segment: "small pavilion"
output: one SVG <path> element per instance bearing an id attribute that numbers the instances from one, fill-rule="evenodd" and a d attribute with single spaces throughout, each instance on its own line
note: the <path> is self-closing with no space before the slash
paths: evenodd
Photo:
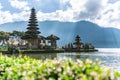
<path id="1" fill-rule="evenodd" d="M 52 34 L 50 36 L 46 37 L 46 40 L 48 40 L 48 43 L 52 44 L 50 45 L 52 49 L 53 48 L 57 48 L 57 40 L 61 39 L 60 38 Z"/>

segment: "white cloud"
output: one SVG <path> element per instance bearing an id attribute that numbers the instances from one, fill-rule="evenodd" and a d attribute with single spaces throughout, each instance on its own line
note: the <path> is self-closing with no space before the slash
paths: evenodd
<path id="1" fill-rule="evenodd" d="M 14 22 L 15 21 L 27 21 L 29 19 L 30 11 L 23 11 L 20 13 L 16 13 L 12 14 Z"/>
<path id="2" fill-rule="evenodd" d="M 39 11 L 37 15 L 37 16 L 40 21 L 47 20 L 56 20 L 65 22 L 69 22 L 67 21 L 72 22 L 73 20 L 73 12 L 70 11 L 72 10 L 68 10 L 66 13 L 66 11 L 58 10 L 58 11 L 50 13 L 43 13 Z"/>
<path id="3" fill-rule="evenodd" d="M 61 5 L 62 4 L 64 4 L 70 1 L 68 0 L 60 0 Z"/>
<path id="4" fill-rule="evenodd" d="M 0 2 L 0 9 L 4 8 L 3 7 Z"/>
<path id="5" fill-rule="evenodd" d="M 120 30 L 120 4 L 119 6 L 120 2 L 120 1 L 118 1 L 114 3 L 108 3 L 104 9 L 103 9 L 101 14 L 100 17 L 101 15 L 100 19 L 96 19 L 94 20 L 95 22 L 96 23 L 102 26 L 111 27 L 119 28 Z"/>
<path id="6" fill-rule="evenodd" d="M 0 11 L 0 24 L 7 23 L 8 22 L 12 22 L 13 20 L 12 21 L 12 16 L 9 11 L 3 11 L 5 12 Z"/>
<path id="7" fill-rule="evenodd" d="M 20 21 L 24 21 L 28 20 L 29 15 L 30 13 L 30 9 L 28 5 L 27 1 L 23 1 L 13 0 L 9 0 L 11 6 L 13 7 L 21 10 L 21 12 L 17 13 L 16 12 L 12 13 L 10 11 L 6 10 L 2 11 L 4 10 L 1 10 L 3 7 L 1 4 L 0 2 L 0 24 L 8 23 L 9 22 Z"/>
<path id="8" fill-rule="evenodd" d="M 11 6 L 18 9 L 23 10 L 29 10 L 30 9 L 28 5 L 28 2 L 26 1 L 12 0 L 9 0 Z"/>
<path id="9" fill-rule="evenodd" d="M 8 11 L 1 11 L 0 9 L 0 24 L 8 23 L 8 22 L 21 21 L 27 21 L 29 19 L 30 11 L 23 11 L 19 13 L 14 13 L 12 14 Z"/>
<path id="10" fill-rule="evenodd" d="M 58 10 L 55 12 L 50 13 L 46 13 L 38 12 L 39 16 L 38 14 L 38 17 L 41 16 L 40 19 L 46 20 L 48 19 L 52 20 L 50 19 L 54 20 L 55 18 L 55 20 L 64 21 L 75 21 L 84 20 L 88 19 L 87 20 L 92 18 L 92 17 L 94 18 L 99 15 L 101 10 L 102 10 L 102 7 L 106 4 L 104 3 L 108 1 L 106 0 L 102 0 L 98 2 L 97 0 L 91 0 L 93 1 L 87 0 L 60 0 L 61 6 L 63 3 L 63 5 L 68 3 L 72 6 L 70 7 L 65 11 L 59 10 Z"/>
<path id="11" fill-rule="evenodd" d="M 8 22 L 12 22 L 13 20 L 12 21 L 12 16 L 10 12 L 11 11 L 3 11 L 1 10 L 3 7 L 1 3 L 0 4 L 0 24 L 7 23 Z"/>
<path id="12" fill-rule="evenodd" d="M 74 22 L 82 20 L 87 20 L 102 26 L 107 27 L 112 27 L 119 28 L 120 30 L 120 7 L 119 3 L 120 5 L 120 0 L 113 3 L 108 3 L 108 0 L 99 0 L 101 1 L 94 0 L 90 1 L 92 0 L 61 0 L 61 5 L 64 4 L 68 3 L 72 6 L 70 7 L 65 11 L 59 10 L 55 11 L 57 12 L 47 13 L 43 13 L 39 11 L 38 14 L 38 16 L 39 20 L 43 21 L 44 20 L 54 20 L 65 21 Z"/>
<path id="13" fill-rule="evenodd" d="M 34 0 L 38 2 L 41 0 Z"/>
<path id="14" fill-rule="evenodd" d="M 88 0 L 60 0 L 61 6 L 64 7 L 64 5 L 69 3 L 71 6 L 72 7 L 67 7 L 69 8 L 65 11 L 61 10 L 57 10 L 56 12 L 48 13 L 43 13 L 39 11 L 38 14 L 37 14 L 40 21 L 45 20 L 56 20 L 68 22 L 67 21 L 71 22 L 74 21 L 79 21 L 74 19 L 77 15 L 79 15 L 80 12 L 85 10 L 85 7 L 84 6 L 87 1 Z"/>
<path id="15" fill-rule="evenodd" d="M 60 0 L 61 6 L 63 7 L 67 5 L 67 4 L 71 5 L 65 10 L 58 10 L 54 12 L 48 13 L 44 13 L 40 11 L 37 12 L 37 14 L 38 20 L 42 21 L 47 20 L 55 20 L 67 22 L 74 22 L 82 20 L 87 20 L 102 26 L 108 27 L 112 27 L 119 28 L 120 30 L 120 0 L 117 1 L 113 3 L 111 3 L 107 2 L 110 0 L 98 0 L 100 1 L 96 0 Z M 9 0 L 11 4 L 11 6 L 12 6 L 18 9 L 22 10 L 24 10 L 19 13 L 14 13 L 12 14 L 8 11 L 0 11 L 0 24 L 2 23 L 15 21 L 17 21 L 15 20 L 20 21 L 24 20 L 25 21 L 29 19 L 30 10 L 28 9 L 30 9 L 28 5 L 29 5 L 27 1 Z M 38 1 L 42 1 L 40 0 L 35 0 Z M 1 3 L 0 5 L 1 6 Z M 3 7 L 0 7 L 1 8 Z M 4 16 L 1 16 L 2 15 Z"/>

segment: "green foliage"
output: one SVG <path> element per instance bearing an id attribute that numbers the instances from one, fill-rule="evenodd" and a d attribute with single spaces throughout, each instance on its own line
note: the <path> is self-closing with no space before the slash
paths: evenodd
<path id="1" fill-rule="evenodd" d="M 34 59 L 24 56 L 25 57 L 21 56 L 17 57 L 11 56 L 13 57 L 4 56 L 0 55 L 0 70 L 4 71 L 6 71 L 1 74 L 3 75 L 0 75 L 0 79 L 5 80 L 119 80 L 119 74 L 118 72 L 114 72 L 110 69 L 100 65 L 100 62 L 96 61 L 94 61 L 94 62 L 88 59 L 87 59 L 84 61 L 79 60 L 75 61 L 74 61 L 70 59 L 59 59 L 49 60 L 51 59 L 43 60 L 38 60 Z M 113 73 L 115 74 L 110 74 Z"/>
<path id="2" fill-rule="evenodd" d="M 3 40 L 8 40 L 9 38 L 9 34 L 11 33 L 8 32 L 0 31 L 0 42 Z"/>
<path id="3" fill-rule="evenodd" d="M 8 46 L 0 46 L 0 51 L 8 51 Z"/>
<path id="4" fill-rule="evenodd" d="M 89 44 L 87 42 L 84 46 L 84 49 L 89 49 Z"/>
<path id="5" fill-rule="evenodd" d="M 26 33 L 22 31 L 17 31 L 15 30 L 11 33 L 10 34 L 11 36 L 20 37 L 24 35 Z"/>

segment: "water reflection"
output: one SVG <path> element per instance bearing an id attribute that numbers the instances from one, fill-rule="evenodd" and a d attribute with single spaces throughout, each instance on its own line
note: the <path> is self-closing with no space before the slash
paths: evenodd
<path id="1" fill-rule="evenodd" d="M 103 64 L 109 67 L 112 67 L 119 71 L 120 71 L 120 54 L 119 53 L 115 53 L 107 52 L 109 53 L 105 52 L 106 53 L 100 52 L 96 52 L 92 53 L 54 53 L 40 54 L 24 54 L 33 58 L 40 59 L 49 59 L 58 58 L 62 58 L 66 57 L 70 58 L 74 60 L 78 59 L 82 59 L 83 60 L 88 58 L 94 60 L 99 59 L 102 63 Z"/>
<path id="2" fill-rule="evenodd" d="M 71 54 L 67 53 L 62 53 L 57 55 L 62 57 L 66 56 L 64 57 L 69 57 L 73 59 L 73 60 L 78 59 L 82 59 L 83 60 L 87 58 L 94 60 L 99 59 L 102 63 L 103 64 L 106 66 L 115 68 L 116 70 L 120 71 L 120 53 L 117 53 L 113 52 L 115 53 L 109 52 L 105 52 L 107 53 L 101 52 L 96 52 L 92 53 L 69 53 Z"/>
<path id="3" fill-rule="evenodd" d="M 26 56 L 24 55 L 31 57 L 32 58 L 45 60 L 46 59 L 53 59 L 57 57 L 57 53 L 47 53 L 39 54 L 41 53 L 36 53 L 34 54 L 25 54 L 22 56 Z"/>
<path id="4" fill-rule="evenodd" d="M 83 59 L 83 60 L 91 57 L 90 56 L 90 55 L 83 56 L 82 54 L 87 54 L 85 53 L 59 53 L 58 52 L 57 57 L 61 58 L 65 57 L 72 58 L 74 60 L 79 59 Z M 90 52 L 90 54 L 91 54 L 91 53 Z"/>
<path id="5" fill-rule="evenodd" d="M 105 51 L 107 52 L 101 51 L 97 52 L 85 53 L 47 53 L 39 54 L 41 53 L 31 54 L 22 54 L 23 56 L 26 55 L 32 58 L 39 59 L 44 59 L 42 60 L 46 59 L 50 59 L 59 58 L 68 57 L 74 60 L 78 59 L 82 59 L 83 60 L 87 58 L 94 60 L 98 59 L 105 65 L 109 67 L 114 67 L 115 69 L 120 71 L 120 53 L 118 52 L 113 52 Z"/>
<path id="6" fill-rule="evenodd" d="M 90 58 L 90 55 L 86 55 L 86 56 L 80 54 L 86 54 L 84 53 L 42 53 L 44 54 L 39 53 L 35 53 L 33 54 L 21 54 L 24 56 L 28 56 L 32 58 L 39 59 L 44 59 L 42 60 L 46 59 L 50 59 L 59 58 L 64 58 L 65 57 L 70 58 L 74 60 L 79 59 L 83 59 Z M 15 55 L 15 54 L 14 53 L 14 55 Z"/>

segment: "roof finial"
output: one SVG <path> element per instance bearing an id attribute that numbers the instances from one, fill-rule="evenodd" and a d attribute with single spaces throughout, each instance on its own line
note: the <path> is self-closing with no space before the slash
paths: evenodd
<path id="1" fill-rule="evenodd" d="M 32 6 L 32 10 L 35 10 L 34 6 L 33 8 Z"/>

